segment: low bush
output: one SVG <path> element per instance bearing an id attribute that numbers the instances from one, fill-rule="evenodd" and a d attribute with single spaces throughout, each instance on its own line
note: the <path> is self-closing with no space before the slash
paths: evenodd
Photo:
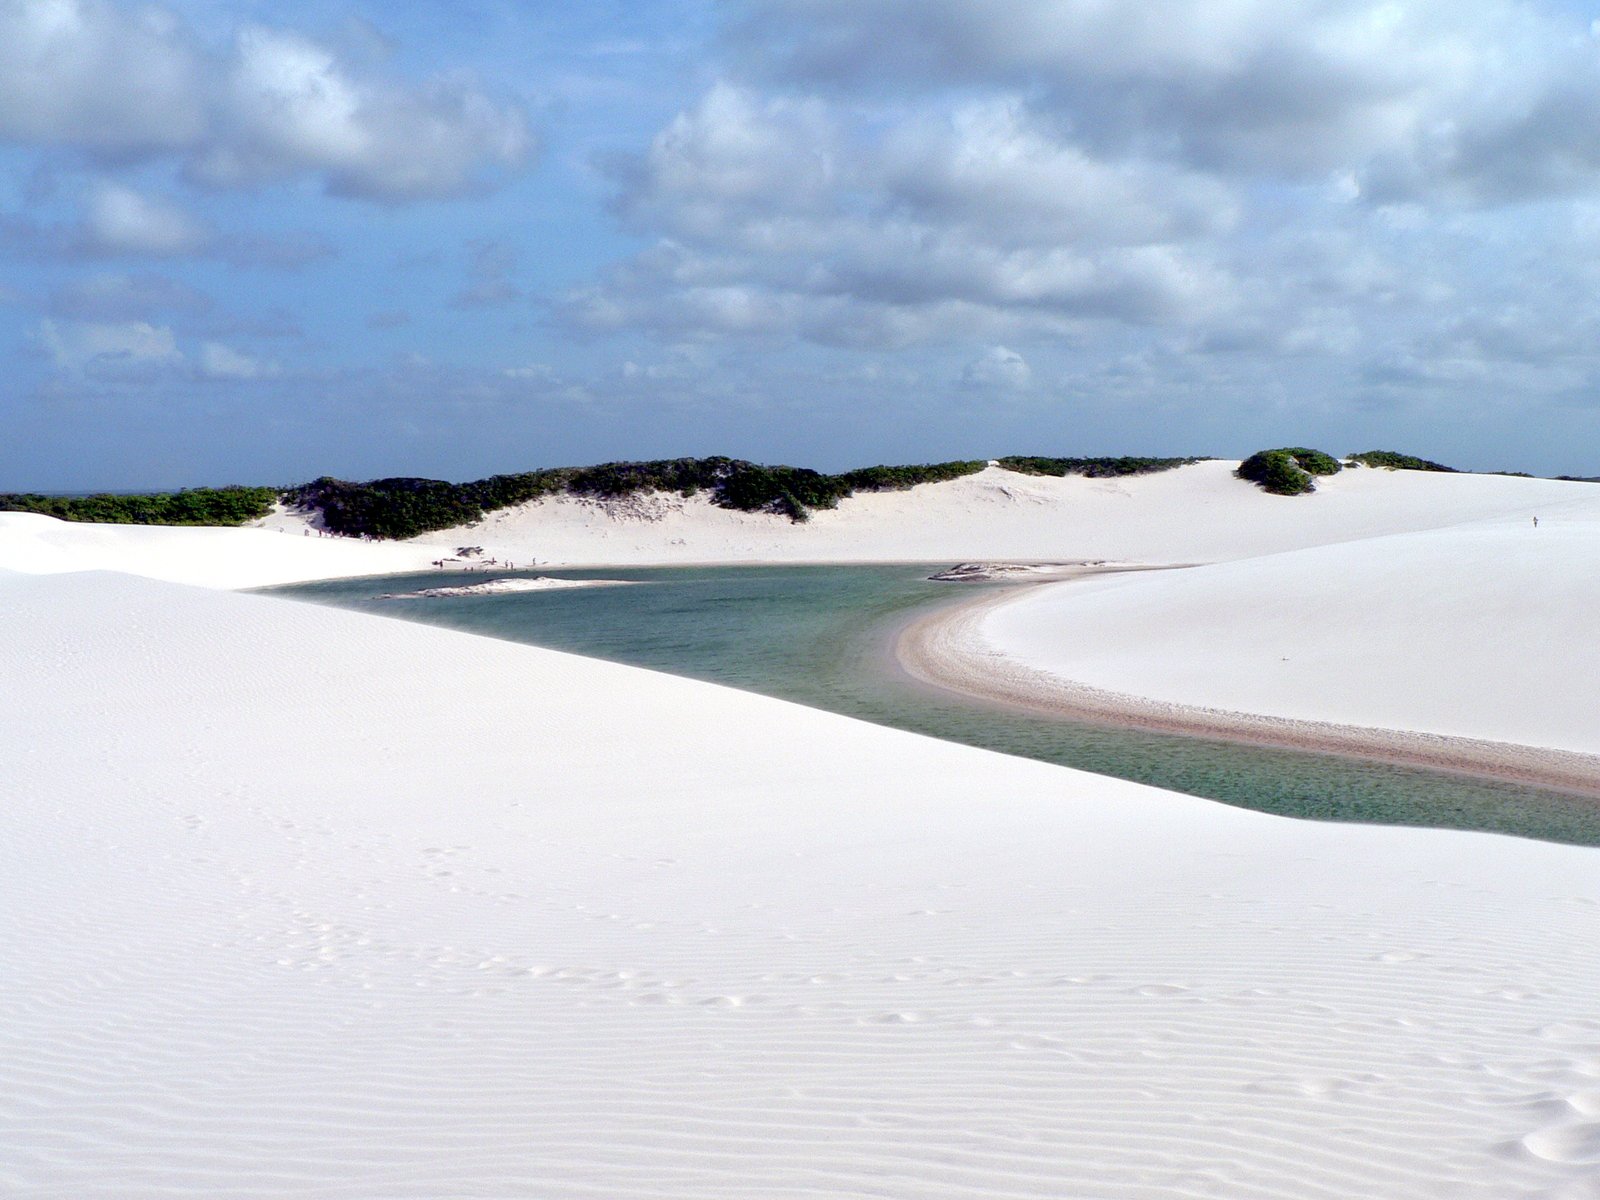
<path id="1" fill-rule="evenodd" d="M 982 460 L 959 460 L 939 463 L 895 466 L 881 465 L 857 469 L 845 473 L 840 477 L 854 491 L 868 491 L 873 492 L 906 490 L 922 484 L 948 481 L 977 473 L 985 468 L 986 462 Z"/>
<path id="2" fill-rule="evenodd" d="M 325 527 L 339 534 L 401 539 L 480 520 L 485 510 L 472 496 L 471 485 L 456 485 L 445 481 L 406 477 L 396 477 L 356 483 L 325 477 L 284 492 L 284 502 L 297 508 L 320 510 Z"/>
<path id="3" fill-rule="evenodd" d="M 1235 473 L 1238 477 L 1258 484 L 1263 490 L 1276 495 L 1301 495 L 1316 491 L 1313 476 L 1336 474 L 1341 468 L 1338 461 L 1326 453 L 1305 447 L 1287 447 L 1256 452 L 1244 460 Z"/>
<path id="4" fill-rule="evenodd" d="M 274 488 L 230 486 L 221 488 L 194 488 L 172 493 L 128 494 L 100 494 L 78 497 L 48 496 L 36 494 L 0 494 L 0 510 L 39 513 L 67 521 L 120 524 L 207 526 L 236 526 L 268 515 L 278 494 Z"/>
<path id="5" fill-rule="evenodd" d="M 1338 473 L 1341 469 L 1341 463 L 1334 457 L 1322 451 L 1304 447 L 1287 447 L 1280 450 L 1290 456 L 1300 468 L 1313 475 L 1328 476 Z"/>
<path id="6" fill-rule="evenodd" d="M 1347 459 L 1370 467 L 1451 473 L 1458 473 L 1456 469 L 1442 464 L 1414 456 L 1386 450 L 1375 450 L 1348 455 Z"/>
<path id="7" fill-rule="evenodd" d="M 553 495 L 613 498 L 649 491 L 671 492 L 686 496 L 707 492 L 718 506 L 739 511 L 774 513 L 798 522 L 807 520 L 813 511 L 833 508 L 856 491 L 898 490 L 955 478 L 984 469 L 981 461 L 862 468 L 837 476 L 789 466 L 768 466 L 722 457 L 608 463 L 584 468 L 560 468 L 496 476 L 461 484 L 426 479 L 398 478 L 351 482 L 325 477 L 284 492 L 285 502 L 302 509 L 320 511 L 325 525 L 338 534 L 400 539 L 477 521 L 488 512 Z"/>
<path id="8" fill-rule="evenodd" d="M 1007 456 L 997 460 L 1003 467 L 1020 473 L 1060 477 L 1071 475 L 1099 478 L 1140 475 L 1164 471 L 1208 460 L 1200 457 L 1165 458 L 1143 457 L 1057 458 L 1051 457 Z"/>

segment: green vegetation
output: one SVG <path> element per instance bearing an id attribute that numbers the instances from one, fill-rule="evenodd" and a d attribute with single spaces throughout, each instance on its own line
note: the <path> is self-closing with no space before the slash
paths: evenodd
<path id="1" fill-rule="evenodd" d="M 997 461 L 1006 468 L 1020 473 L 1057 477 L 1076 475 L 1097 478 L 1150 474 L 1209 460 L 1197 457 L 1167 458 L 1133 457 L 1071 458 L 1008 456 Z"/>
<path id="2" fill-rule="evenodd" d="M 170 493 L 128 495 L 102 494 L 80 497 L 47 496 L 35 494 L 0 494 L 0 510 L 38 513 L 67 521 L 118 524 L 209 526 L 236 526 L 267 515 L 278 495 L 274 488 L 233 486 L 220 488 L 199 488 Z"/>
<path id="3" fill-rule="evenodd" d="M 707 491 L 717 505 L 737 511 L 774 513 L 804 522 L 815 509 L 831 509 L 856 491 L 902 490 L 922 483 L 949 480 L 983 469 L 983 461 L 967 461 L 920 465 L 867 467 L 836 476 L 788 466 L 766 466 L 724 457 L 608 463 L 584 468 L 557 468 L 488 478 L 461 484 L 425 479 L 395 478 L 356 483 L 325 477 L 283 493 L 286 504 L 320 511 L 326 527 L 340 534 L 400 539 L 473 522 L 498 509 L 557 494 L 611 498 L 647 491 L 666 491 L 688 496 Z"/>
<path id="4" fill-rule="evenodd" d="M 324 477 L 284 493 L 285 503 L 297 508 L 321 510 L 324 525 L 337 533 L 391 539 L 406 538 L 422 532 L 453 527 L 480 519 L 484 511 L 462 487 L 444 481 L 403 477 L 355 483 Z"/>
<path id="5" fill-rule="evenodd" d="M 873 492 L 905 490 L 921 484 L 947 481 L 976 473 L 984 469 L 987 464 L 982 460 L 960 460 L 933 464 L 898 466 L 874 466 L 849 471 L 840 477 L 855 491 L 869 491 Z"/>
<path id="6" fill-rule="evenodd" d="M 425 478 L 398 477 L 356 482 L 325 477 L 280 492 L 270 488 L 201 488 L 166 494 L 57 497 L 28 494 L 0 494 L 0 510 L 37 512 L 67 520 L 118 523 L 234 526 L 267 515 L 275 498 L 300 509 L 318 511 L 327 529 L 343 535 L 396 539 L 472 524 L 490 512 L 550 496 L 565 495 L 607 499 L 656 490 L 686 496 L 706 493 L 716 505 L 738 511 L 772 513 L 800 522 L 858 492 L 879 492 L 956 479 L 983 470 L 982 460 L 860 468 L 835 475 L 784 465 L 765 465 L 724 457 L 619 462 L 497 475 L 460 484 Z M 1302 446 L 1259 451 L 1241 464 L 1236 474 L 1277 495 L 1296 495 L 1314 491 L 1314 476 L 1336 474 L 1341 463 L 1324 452 Z M 1107 478 L 1148 474 L 1208 460 L 1200 457 L 1059 457 L 1007 456 L 997 461 L 1010 470 L 1039 476 Z M 1451 471 L 1449 467 L 1392 451 L 1371 451 L 1350 456 L 1353 462 L 1397 469 Z"/>
<path id="7" fill-rule="evenodd" d="M 1281 452 L 1288 454 L 1300 468 L 1313 475 L 1326 476 L 1338 473 L 1341 469 L 1341 463 L 1334 457 L 1322 451 L 1304 447 L 1283 447 Z"/>
<path id="8" fill-rule="evenodd" d="M 1312 493 L 1315 489 L 1314 476 L 1336 474 L 1341 468 L 1340 463 L 1327 453 L 1304 447 L 1288 447 L 1256 452 L 1242 462 L 1236 473 L 1238 477 L 1258 484 L 1267 492 L 1278 495 L 1296 495 Z"/>
<path id="9" fill-rule="evenodd" d="M 1360 463 L 1368 467 L 1452 473 L 1458 473 L 1455 468 L 1450 467 L 1414 456 L 1386 450 L 1375 450 L 1347 455 L 1350 461 Z"/>

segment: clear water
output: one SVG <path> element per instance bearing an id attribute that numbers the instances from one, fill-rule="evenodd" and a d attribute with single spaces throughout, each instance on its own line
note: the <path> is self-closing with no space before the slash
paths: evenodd
<path id="1" fill-rule="evenodd" d="M 934 565 L 905 565 L 604 569 L 540 572 L 572 578 L 615 578 L 639 581 L 639 586 L 436 599 L 382 600 L 379 595 L 471 581 L 471 577 L 429 574 L 322 582 L 271 590 L 283 595 L 597 657 L 720 683 L 936 737 L 1181 791 L 1261 811 L 1306 818 L 1494 831 L 1553 841 L 1600 845 L 1600 803 L 1586 797 L 1359 760 L 1118 728 L 1010 710 L 919 685 L 894 669 L 891 650 L 894 633 L 916 614 L 971 596 L 974 585 L 929 582 Z"/>

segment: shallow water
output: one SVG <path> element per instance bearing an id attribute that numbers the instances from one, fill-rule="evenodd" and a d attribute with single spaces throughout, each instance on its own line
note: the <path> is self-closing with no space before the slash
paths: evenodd
<path id="1" fill-rule="evenodd" d="M 269 590 L 278 594 L 628 663 L 750 690 L 941 738 L 1204 796 L 1241 807 L 1297 817 L 1494 831 L 1553 841 L 1600 845 L 1600 802 L 1523 786 L 1352 759 L 1105 726 L 1014 711 L 963 698 L 913 682 L 895 669 L 890 651 L 894 631 L 918 613 L 971 596 L 979 585 L 932 583 L 925 576 L 943 565 L 793 566 L 560 570 L 539 573 L 571 578 L 630 579 L 641 586 L 430 599 L 383 600 L 380 595 L 473 580 L 435 573 L 313 583 Z M 479 578 L 534 574 L 504 571 Z"/>

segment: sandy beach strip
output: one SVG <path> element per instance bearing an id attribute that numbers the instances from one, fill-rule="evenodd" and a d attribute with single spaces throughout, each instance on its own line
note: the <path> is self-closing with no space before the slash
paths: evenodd
<path id="1" fill-rule="evenodd" d="M 1600 755 L 1423 732 L 1322 722 L 1188 705 L 1092 686 L 1026 664 L 993 648 L 982 630 L 992 612 L 1052 583 L 1030 582 L 1012 585 L 927 614 L 908 624 L 896 640 L 895 655 L 900 667 L 914 679 L 959 694 L 1044 715 L 1169 733 L 1345 756 L 1532 785 L 1600 799 Z M 1082 577 L 1103 573 L 1085 568 Z"/>
<path id="2" fill-rule="evenodd" d="M 494 596 L 625 586 L 631 586 L 634 581 L 606 579 L 571 579 L 537 576 L 493 578 L 470 584 L 430 587 L 407 592 L 381 594 L 374 598 L 385 600 L 399 600 Z"/>

